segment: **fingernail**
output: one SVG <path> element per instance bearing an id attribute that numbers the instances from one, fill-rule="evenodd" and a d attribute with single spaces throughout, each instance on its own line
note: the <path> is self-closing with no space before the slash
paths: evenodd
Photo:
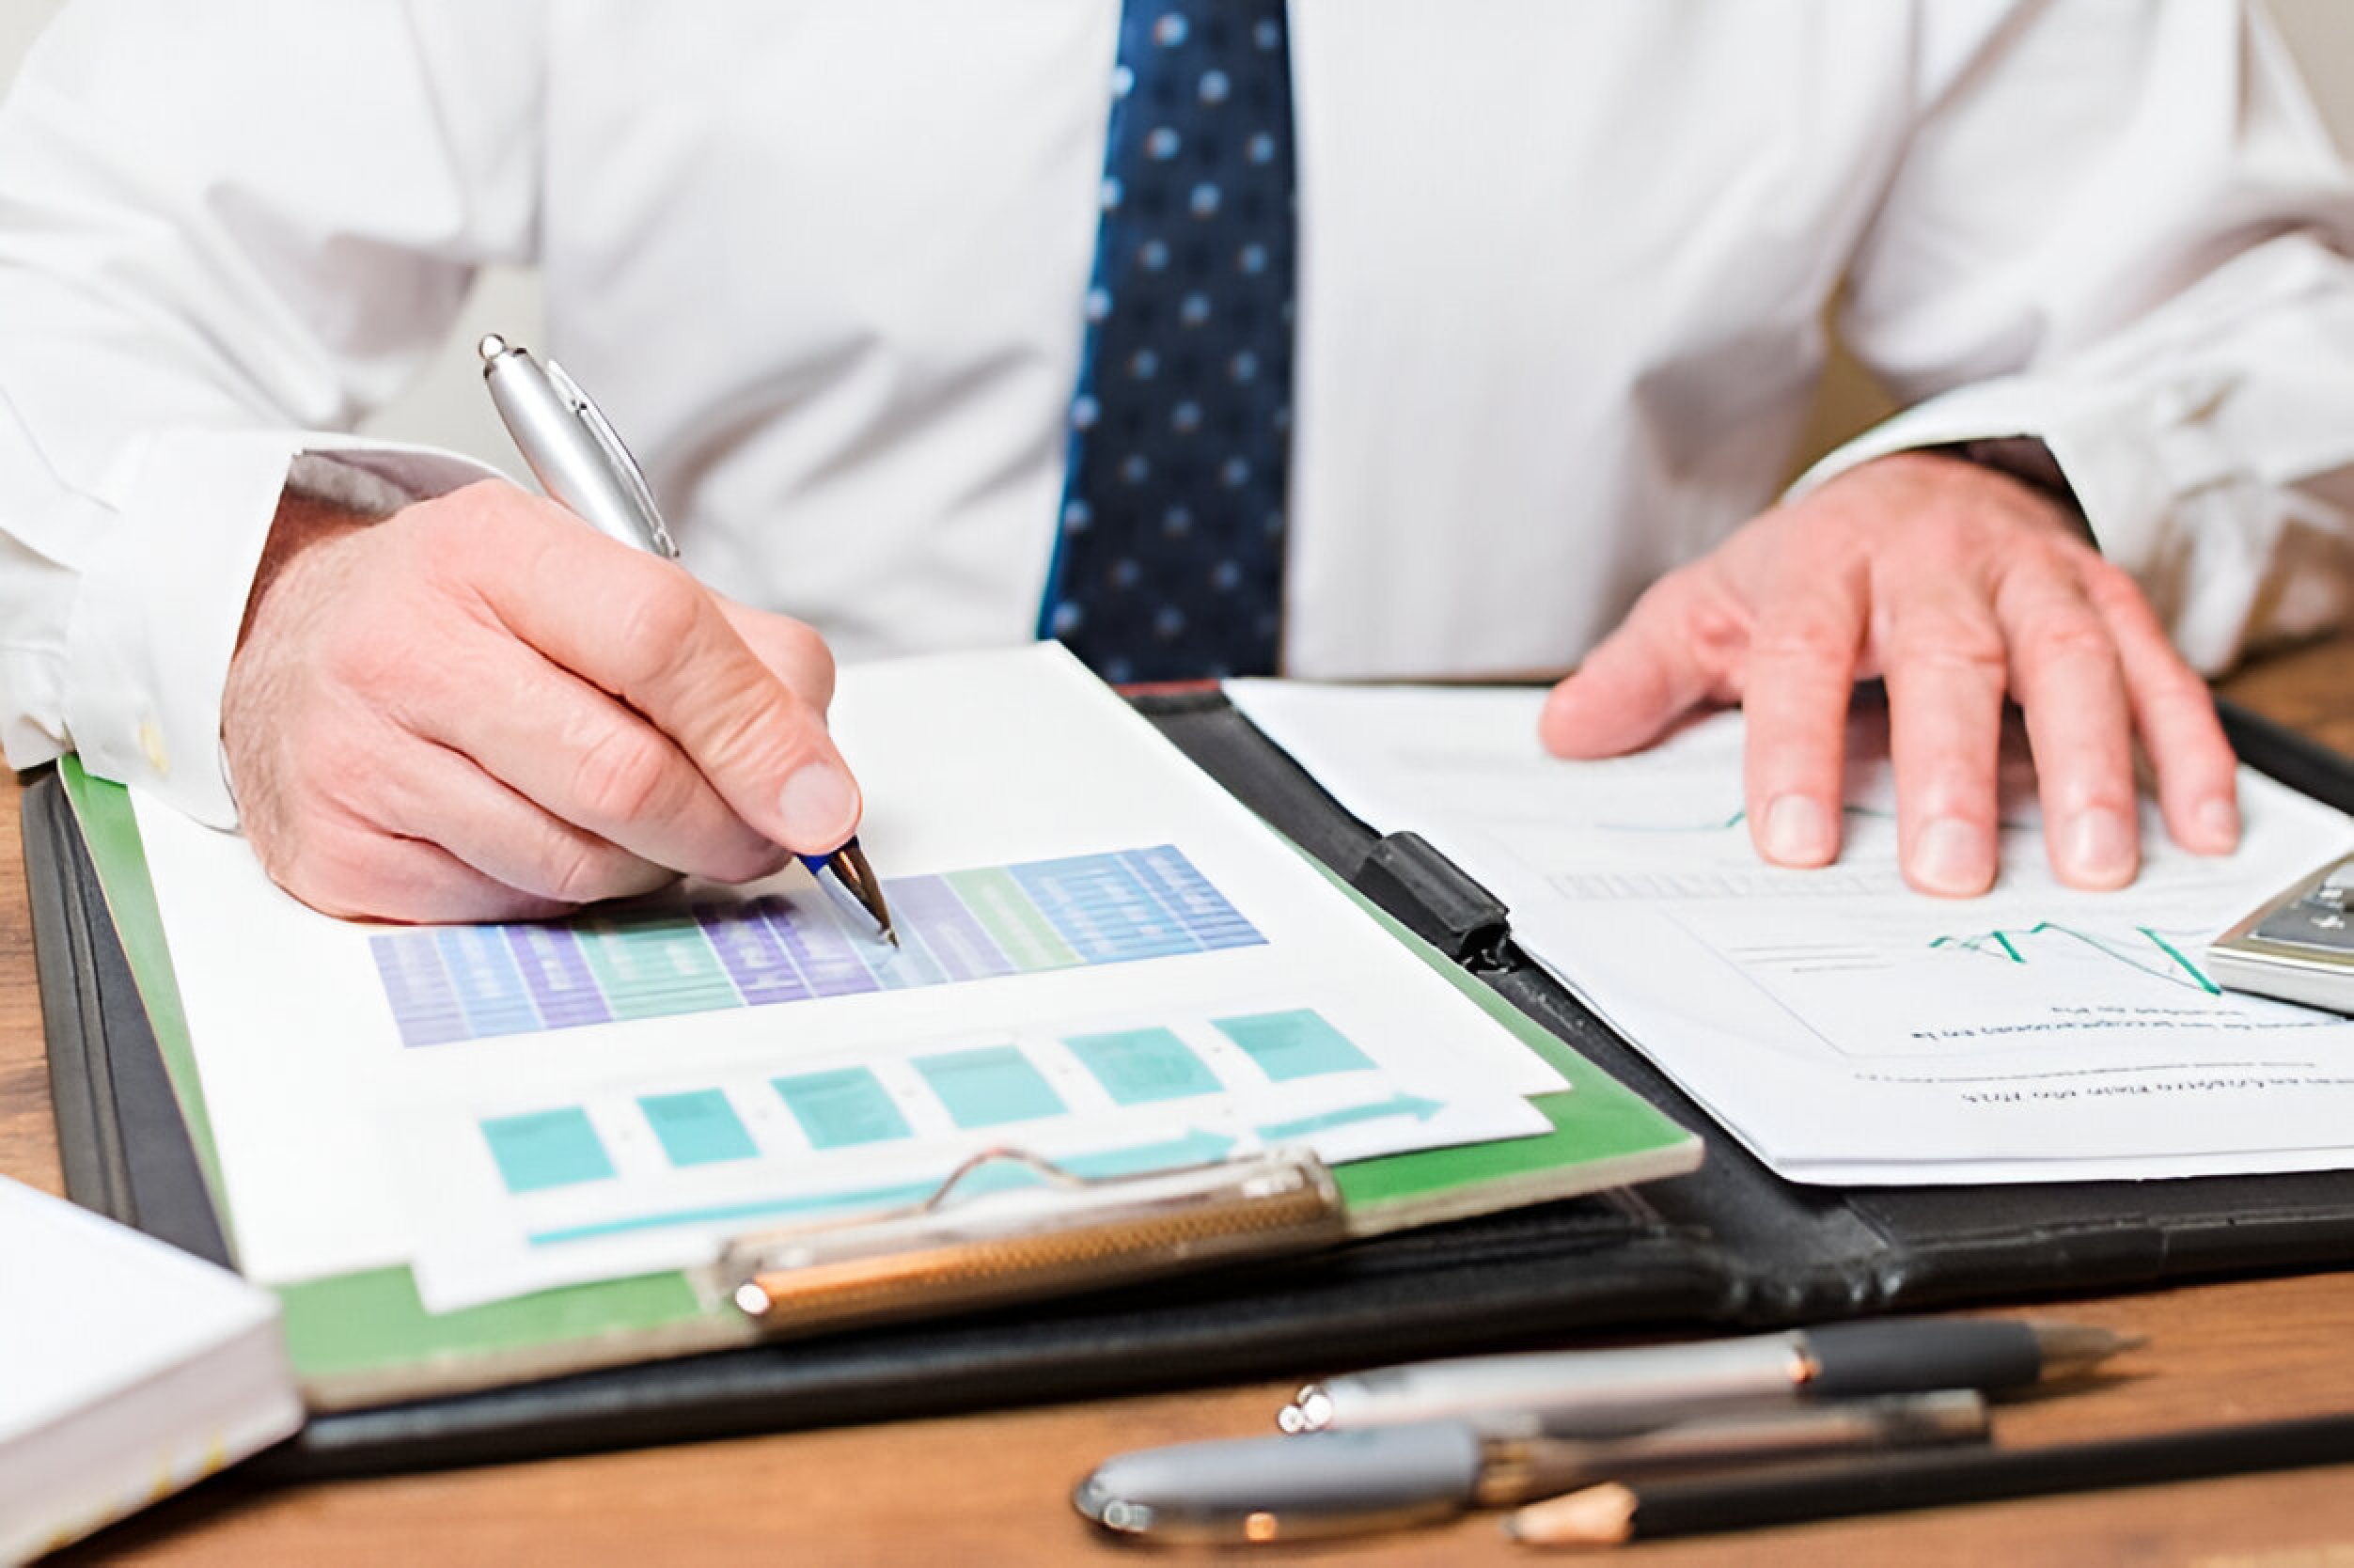
<path id="1" fill-rule="evenodd" d="M 1991 845 L 1987 836 L 1967 822 L 1942 817 L 1930 822 L 1916 838 L 1910 863 L 1914 883 L 1928 891 L 1952 896 L 1975 896 L 1991 883 Z"/>
<path id="2" fill-rule="evenodd" d="M 2079 812 L 2064 830 L 2062 844 L 2068 870 L 2077 881 L 2099 886 L 2118 886 L 2130 878 L 2136 866 L 2131 826 L 2121 813 L 2102 808 Z"/>
<path id="3" fill-rule="evenodd" d="M 1790 866 L 1817 866 L 1827 863 L 1836 851 L 1830 818 L 1821 803 L 1811 796 L 1786 794 L 1775 798 L 1768 807 L 1765 825 L 1766 855 L 1770 861 Z"/>
<path id="4" fill-rule="evenodd" d="M 831 849 L 845 841 L 854 828 L 858 804 L 857 791 L 846 774 L 834 763 L 822 761 L 809 763 L 789 776 L 781 790 L 778 804 L 787 846 L 804 850 Z"/>
<path id="5" fill-rule="evenodd" d="M 2235 801 L 2228 797 L 2215 797 L 2203 802 L 2196 809 L 2194 821 L 2202 840 L 2201 848 L 2222 854 L 2236 846 L 2242 828 L 2242 821 Z"/>

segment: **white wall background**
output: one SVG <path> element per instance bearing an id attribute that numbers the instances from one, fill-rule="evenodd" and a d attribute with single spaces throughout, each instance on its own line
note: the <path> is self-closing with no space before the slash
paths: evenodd
<path id="1" fill-rule="evenodd" d="M 369 422 L 374 431 L 470 451 L 494 463 L 513 468 L 511 448 L 489 410 L 469 347 L 483 331 L 498 330 L 525 342 L 539 341 L 541 315 L 536 289 L 530 275 L 501 271 L 484 276 L 445 351 L 412 391 Z M 2342 149 L 2354 155 L 2354 0 L 2270 0 L 2270 5 Z M 1876 417 L 1883 400 L 1852 365 L 1835 366 L 1809 442 L 1819 448 Z M 66 0 L 0 0 L 0 85 L 11 79 L 25 49 Z"/>

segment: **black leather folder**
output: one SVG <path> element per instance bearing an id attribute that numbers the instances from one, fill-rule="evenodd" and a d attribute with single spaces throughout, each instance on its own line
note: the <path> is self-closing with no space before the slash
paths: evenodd
<path id="1" fill-rule="evenodd" d="M 1307 1377 L 1381 1361 L 1647 1333 L 1750 1328 L 2043 1295 L 2080 1295 L 2230 1275 L 2336 1267 L 2354 1260 L 2354 1171 L 2127 1183 L 1844 1190 L 1789 1184 L 1764 1168 L 1510 941 L 1508 913 L 1411 835 L 1375 836 L 1213 692 L 1146 698 L 1138 704 L 1182 750 L 1279 828 L 1615 1077 L 1709 1139 L 1706 1164 L 1689 1177 L 1353 1244 L 1336 1250 L 1054 1304 L 602 1371 L 470 1394 L 322 1415 L 259 1465 L 283 1474 L 317 1477 L 502 1461 L 591 1450 L 1275 1376 Z M 23 826 L 55 1112 L 70 1195 L 86 1205 L 218 1261 L 228 1250 L 64 789 L 46 776 L 25 790 Z M 2354 810 L 2354 764 L 2268 721 L 2228 709 L 2225 721 L 2244 760 L 2316 798 Z"/>

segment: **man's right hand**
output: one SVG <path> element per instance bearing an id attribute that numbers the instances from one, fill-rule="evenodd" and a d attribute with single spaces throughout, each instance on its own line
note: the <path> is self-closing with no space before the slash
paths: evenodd
<path id="1" fill-rule="evenodd" d="M 526 919 L 656 887 L 683 872 L 736 883 L 779 870 L 793 854 L 828 854 L 853 834 L 860 814 L 859 792 L 824 727 L 835 675 L 829 651 L 807 625 L 737 605 L 698 584 L 675 564 L 609 541 L 552 503 L 494 480 L 416 504 L 380 522 L 305 526 L 283 509 L 223 696 L 223 739 L 245 831 L 270 875 L 304 902 L 333 915 L 416 920 Z"/>

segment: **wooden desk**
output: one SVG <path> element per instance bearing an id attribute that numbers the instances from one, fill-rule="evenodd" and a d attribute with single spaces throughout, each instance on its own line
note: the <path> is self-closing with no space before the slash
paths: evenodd
<path id="1" fill-rule="evenodd" d="M 302 1488 L 262 1489 L 228 1478 L 166 1502 L 72 1555 L 88 1561 L 123 1555 L 190 1562 L 746 1560 L 822 1564 L 950 1562 L 962 1565 L 1172 1560 L 1093 1539 L 1066 1504 L 1068 1488 L 1101 1455 L 1142 1444 L 1265 1432 L 1289 1386 L 1269 1385 L 838 1430 Z M 1862 1519 L 1633 1548 L 1635 1562 L 1664 1564 L 2003 1562 L 2008 1567 L 2119 1561 L 2205 1564 L 2210 1568 L 2342 1568 L 2354 1562 L 2354 1466 L 2327 1469 Z M 2092 1390 L 2004 1408 L 2000 1439 L 2021 1445 L 2354 1409 L 2354 1274 L 2217 1284 L 2037 1309 L 2146 1334 L 2151 1347 L 2118 1361 L 2119 1376 Z M 52 1191 L 59 1190 L 12 789 L 0 810 L 0 1171 Z M 2354 750 L 2354 639 L 2274 661 L 2231 682 L 2232 694 L 2344 749 Z M 1540 1560 L 1500 1540 L 1492 1518 L 1480 1515 L 1445 1529 L 1232 1557 L 1243 1560 L 1418 1564 Z"/>

